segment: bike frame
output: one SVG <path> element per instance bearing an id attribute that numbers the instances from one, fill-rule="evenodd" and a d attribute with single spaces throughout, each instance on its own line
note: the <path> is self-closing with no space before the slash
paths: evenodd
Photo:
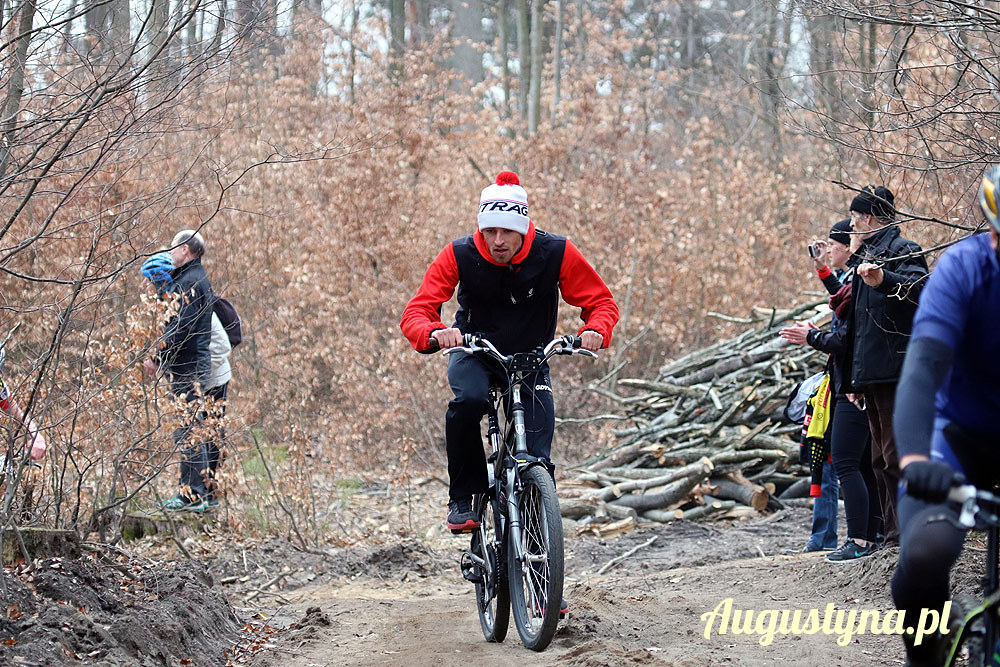
<path id="1" fill-rule="evenodd" d="M 487 435 L 492 451 L 489 468 L 491 493 L 502 507 L 496 520 L 499 567 L 505 561 L 506 547 L 515 549 L 515 558 L 523 563 L 526 557 L 522 549 L 522 526 L 518 498 L 521 488 L 521 475 L 531 467 L 539 466 L 548 467 L 546 462 L 529 454 L 527 443 L 522 392 L 526 376 L 544 370 L 549 359 L 556 354 L 582 354 L 597 358 L 593 352 L 579 348 L 578 338 L 567 336 L 553 339 L 541 351 L 504 355 L 488 340 L 466 333 L 463 337 L 464 346 L 447 349 L 445 353 L 464 352 L 468 354 L 480 354 L 498 362 L 507 380 L 507 387 L 495 379 L 490 384 Z M 482 543 L 486 544 L 488 527 L 480 526 L 478 530 Z M 469 553 L 469 557 L 480 567 L 489 566 L 475 554 Z M 501 410 L 504 414 L 503 425 L 500 418 Z"/>
<path id="2" fill-rule="evenodd" d="M 494 455 L 494 490 L 498 498 L 506 500 L 498 532 L 501 544 L 507 544 L 508 532 L 518 560 L 524 561 L 525 556 L 521 551 L 521 518 L 517 500 L 520 490 L 520 476 L 528 467 L 546 465 L 543 461 L 530 455 L 528 451 L 524 416 L 525 409 L 520 395 L 526 373 L 540 371 L 545 364 L 542 360 L 534 370 L 508 370 L 509 386 L 505 392 L 502 387 L 495 384 L 491 386 L 488 435 Z M 503 437 L 501 433 L 499 414 L 502 409 L 507 417 Z M 503 402 L 509 391 L 509 417 Z M 513 451 L 504 444 L 513 440 Z"/>
<path id="3" fill-rule="evenodd" d="M 968 484 L 951 489 L 948 499 L 962 508 L 957 527 L 970 530 L 976 527 L 978 518 L 987 525 L 986 573 L 983 600 L 966 614 L 954 639 L 950 646 L 944 665 L 948 667 L 955 664 L 961 648 L 968 637 L 971 625 L 981 617 L 984 624 L 983 666 L 988 664 L 998 637 L 997 611 L 1000 607 L 1000 578 L 997 573 L 1000 562 L 1000 518 L 982 507 L 981 502 L 994 508 L 1000 507 L 1000 498 L 988 492 L 979 490 Z"/>

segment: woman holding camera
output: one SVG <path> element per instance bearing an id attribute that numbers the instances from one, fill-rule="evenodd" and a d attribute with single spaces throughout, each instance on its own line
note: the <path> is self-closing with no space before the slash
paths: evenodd
<path id="1" fill-rule="evenodd" d="M 875 550 L 882 519 L 876 483 L 871 461 L 871 436 L 868 421 L 863 411 L 845 397 L 850 388 L 851 352 L 853 348 L 853 336 L 851 300 L 851 281 L 857 261 L 851 252 L 851 228 L 849 219 L 840 221 L 833 226 L 827 239 L 814 243 L 810 249 L 818 275 L 831 294 L 830 307 L 834 314 L 831 331 L 821 331 L 810 323 L 798 322 L 795 326 L 781 330 L 780 335 L 792 343 L 809 345 L 830 355 L 828 364 L 835 401 L 831 437 L 831 453 L 844 497 L 849 536 L 843 546 L 827 555 L 827 560 L 834 562 L 853 562 L 869 555 Z"/>

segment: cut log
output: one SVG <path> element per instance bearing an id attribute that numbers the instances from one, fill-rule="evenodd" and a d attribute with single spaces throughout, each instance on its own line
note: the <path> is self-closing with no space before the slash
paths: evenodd
<path id="1" fill-rule="evenodd" d="M 732 500 L 716 500 L 711 503 L 686 510 L 675 510 L 674 513 L 675 518 L 693 521 L 699 519 L 706 517 L 712 514 L 729 510 L 736 506 L 736 501 Z"/>
<path id="2" fill-rule="evenodd" d="M 613 501 L 611 504 L 631 507 L 640 512 L 651 509 L 657 509 L 666 507 L 686 497 L 712 470 L 711 464 L 707 461 L 702 464 L 701 468 L 693 471 L 687 477 L 672 483 L 655 493 L 650 493 L 626 495 Z"/>
<path id="3" fill-rule="evenodd" d="M 809 497 L 809 493 L 811 485 L 811 477 L 802 477 L 787 488 L 778 496 L 783 502 L 787 500 L 801 498 Z"/>
<path id="4" fill-rule="evenodd" d="M 596 471 L 606 468 L 620 466 L 630 462 L 639 457 L 642 453 L 642 449 L 646 443 L 642 442 L 638 442 L 633 444 L 613 450 L 604 458 L 594 463 L 589 466 L 590 470 Z"/>
<path id="5" fill-rule="evenodd" d="M 739 483 L 727 478 L 711 478 L 710 483 L 714 490 L 714 495 L 720 498 L 734 500 L 744 505 L 751 507 L 759 512 L 767 507 L 769 496 L 762 487 Z"/>
<path id="6" fill-rule="evenodd" d="M 606 502 L 610 502 L 636 490 L 643 491 L 659 486 L 663 486 L 681 479 L 686 479 L 693 475 L 702 476 L 709 474 L 714 467 L 710 460 L 704 459 L 697 462 L 658 477 L 636 480 L 617 484 L 597 491 L 592 496 Z"/>
<path id="7" fill-rule="evenodd" d="M 638 379 L 619 379 L 618 384 L 622 386 L 646 389 L 670 396 L 675 395 L 680 395 L 700 398 L 705 395 L 705 390 L 687 386 L 682 386 L 666 382 L 654 382 Z"/>

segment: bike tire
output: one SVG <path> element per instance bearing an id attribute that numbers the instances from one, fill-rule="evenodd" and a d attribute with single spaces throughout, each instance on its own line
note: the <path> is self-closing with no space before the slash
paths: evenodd
<path id="1" fill-rule="evenodd" d="M 489 642 L 504 642 L 509 627 L 510 607 L 509 587 L 506 568 L 501 547 L 496 499 L 490 494 L 481 494 L 476 497 L 476 511 L 481 524 L 480 529 L 473 533 L 470 550 L 477 556 L 484 559 L 488 565 L 482 569 L 481 578 L 475 585 L 475 594 L 479 618 L 484 638 Z M 485 538 L 486 549 L 482 547 Z"/>
<path id="2" fill-rule="evenodd" d="M 526 562 L 519 560 L 513 544 L 507 544 L 510 596 L 516 628 L 524 645 L 533 651 L 542 651 L 549 645 L 557 629 L 564 584 L 564 551 L 562 521 L 554 484 L 548 471 L 541 466 L 531 466 L 521 473 L 522 486 L 518 498 L 521 523 L 521 549 Z"/>

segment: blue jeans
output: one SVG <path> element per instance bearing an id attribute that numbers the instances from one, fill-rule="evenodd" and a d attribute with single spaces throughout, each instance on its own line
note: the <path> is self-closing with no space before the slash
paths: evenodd
<path id="1" fill-rule="evenodd" d="M 823 549 L 834 549 L 838 546 L 837 533 L 837 525 L 839 485 L 835 469 L 828 461 L 823 464 L 823 478 L 820 497 L 815 499 L 813 509 L 812 533 L 806 545 Z"/>

